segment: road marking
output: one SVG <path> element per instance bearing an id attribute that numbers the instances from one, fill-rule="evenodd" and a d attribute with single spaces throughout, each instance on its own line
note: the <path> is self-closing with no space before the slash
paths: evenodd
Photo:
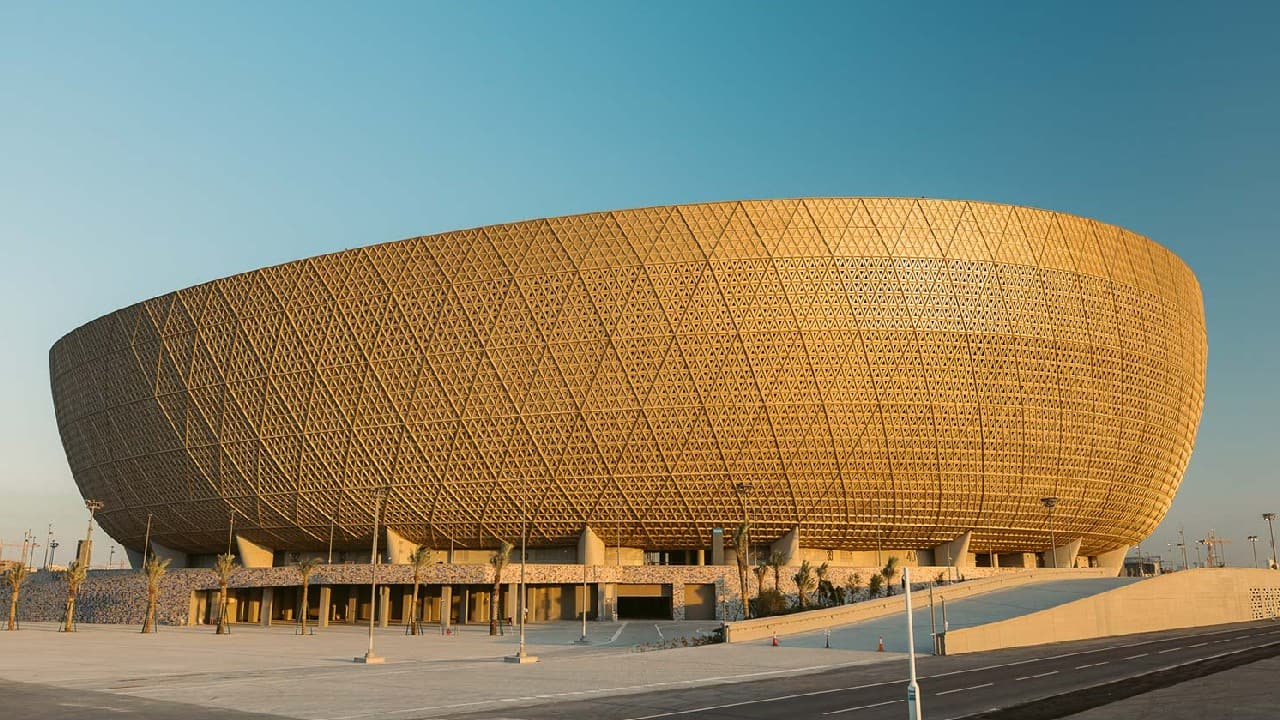
<path id="1" fill-rule="evenodd" d="M 1123 658 L 1123 660 L 1132 660 L 1148 656 L 1150 654 L 1146 652 L 1142 653 Z"/>
<path id="2" fill-rule="evenodd" d="M 1161 650 L 1156 654 L 1163 654 L 1176 651 L 1183 649 L 1182 645 L 1177 647 Z"/>
<path id="3" fill-rule="evenodd" d="M 1035 678 L 1039 678 L 1048 676 L 1056 674 L 1060 671 L 1056 670 L 1053 670 L 1047 672 L 1031 676 L 1031 677 Z"/>
<path id="4" fill-rule="evenodd" d="M 1081 665 L 1074 668 L 1075 670 L 1079 670 L 1088 668 L 1092 667 L 1101 666 L 1109 664 L 1109 661 L 1100 661 L 1102 662 Z"/>
<path id="5" fill-rule="evenodd" d="M 1200 642 L 1202 643 L 1194 644 L 1187 647 L 1192 648 L 1202 647 L 1205 646 L 1209 644 L 1208 642 Z"/>
<path id="6" fill-rule="evenodd" d="M 654 624 L 654 627 L 657 632 L 659 639 L 662 640 L 664 639 L 663 633 L 662 633 L 661 629 L 658 624 Z"/>
<path id="7" fill-rule="evenodd" d="M 1015 681 L 1020 681 L 1030 679 L 1030 676 L 1023 676 L 1015 678 Z"/>
<path id="8" fill-rule="evenodd" d="M 900 702 L 905 702 L 905 700 L 900 699 L 896 700 L 889 700 L 877 703 L 853 707 L 832 711 L 822 713 L 825 715 L 835 715 L 857 710 L 860 710 L 883 706 Z"/>
<path id="9" fill-rule="evenodd" d="M 935 693 L 936 696 L 940 696 L 955 693 L 979 689 L 993 686 L 995 682 L 991 682 L 983 684 L 965 688 L 954 689 Z"/>
<path id="10" fill-rule="evenodd" d="M 629 621 L 624 621 L 618 628 L 608 641 L 604 644 L 608 644 L 613 642 L 616 640 L 626 627 Z"/>

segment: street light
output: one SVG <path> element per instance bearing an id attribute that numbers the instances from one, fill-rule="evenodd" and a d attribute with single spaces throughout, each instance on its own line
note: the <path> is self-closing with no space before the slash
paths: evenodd
<path id="1" fill-rule="evenodd" d="M 1049 552 L 1052 564 L 1051 566 L 1056 569 L 1056 542 L 1053 523 L 1053 510 L 1056 506 L 1058 502 L 1058 498 L 1054 496 L 1040 498 L 1042 505 L 1046 508 L 1048 517 L 1048 525 L 1051 541 L 1051 546 Z"/>
<path id="2" fill-rule="evenodd" d="M 1262 518 L 1268 521 L 1270 531 L 1271 551 L 1272 556 L 1271 561 L 1271 569 L 1280 568 L 1280 565 L 1277 564 L 1276 547 L 1273 523 L 1277 514 L 1273 512 L 1262 513 Z"/>
<path id="3" fill-rule="evenodd" d="M 519 642 L 517 655 L 504 657 L 505 661 L 520 664 L 539 662 L 537 656 L 527 654 L 525 647 L 525 621 L 527 594 L 525 582 L 525 567 L 527 563 L 527 514 L 522 506 L 521 551 L 521 563 L 519 583 Z"/>
<path id="4" fill-rule="evenodd" d="M 368 638 L 368 649 L 365 656 L 353 658 L 355 662 L 361 662 L 367 664 L 381 664 L 386 660 L 374 654 L 374 628 L 378 605 L 377 596 L 377 575 L 376 571 L 378 562 L 378 531 L 384 503 L 390 486 L 384 485 L 377 488 L 374 511 L 373 537 L 370 563 L 371 567 L 371 596 Z"/>
<path id="5" fill-rule="evenodd" d="M 96 511 L 101 509 L 105 506 L 102 501 L 91 499 L 86 499 L 85 505 L 89 512 L 89 516 L 88 527 L 85 542 L 81 550 L 81 556 L 77 558 L 86 569 L 91 563 L 91 549 L 93 522 Z"/>
<path id="6" fill-rule="evenodd" d="M 1257 535 L 1250 535 L 1246 537 L 1250 542 L 1252 547 L 1253 559 L 1253 567 L 1257 568 L 1257 557 L 1256 544 L 1258 539 L 1259 539 Z"/>

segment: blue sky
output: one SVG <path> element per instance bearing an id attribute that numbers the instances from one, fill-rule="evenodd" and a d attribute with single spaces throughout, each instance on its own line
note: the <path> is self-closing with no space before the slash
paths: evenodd
<path id="1" fill-rule="evenodd" d="M 979 199 L 1047 207 L 1121 224 L 1167 245 L 1195 270 L 1203 286 L 1210 338 L 1208 397 L 1195 454 L 1173 510 L 1147 547 L 1162 553 L 1181 523 L 1194 538 L 1213 528 L 1232 539 L 1228 560 L 1248 560 L 1247 533 L 1266 534 L 1258 512 L 1280 509 L 1276 414 L 1280 345 L 1275 208 L 1280 205 L 1280 44 L 1280 5 L 1145 3 L 853 3 L 768 5 L 753 3 L 92 3 L 20 4 L 0 0 L 0 358 L 0 539 L 9 544 L 52 521 L 66 549 L 83 530 L 83 513 L 54 425 L 48 388 L 47 349 L 59 336 L 90 319 L 144 298 L 240 271 L 347 247 L 501 221 L 650 204 L 805 195 L 897 195 Z"/>

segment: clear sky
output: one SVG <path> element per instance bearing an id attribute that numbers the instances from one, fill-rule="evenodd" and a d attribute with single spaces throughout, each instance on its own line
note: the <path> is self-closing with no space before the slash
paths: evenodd
<path id="1" fill-rule="evenodd" d="M 86 518 L 55 429 L 48 385 L 47 350 L 59 336 L 92 318 L 154 295 L 263 265 L 399 238 L 524 218 L 666 203 L 814 195 L 899 195 L 988 200 L 1051 208 L 1120 224 L 1163 243 L 1191 265 L 1203 286 L 1210 341 L 1208 395 L 1195 453 L 1173 510 L 1146 547 L 1162 553 L 1184 523 L 1190 539 L 1213 529 L 1230 538 L 1228 561 L 1249 561 L 1248 533 L 1266 534 L 1259 512 L 1280 509 L 1280 436 L 1277 427 L 1280 286 L 1276 218 L 1280 205 L 1280 3 L 762 3 L 738 2 L 532 3 L 22 3 L 0 0 L 0 512 L 0 536 L 7 545 L 53 521 L 65 562 Z M 95 560 L 104 562 L 110 546 L 100 535 Z"/>

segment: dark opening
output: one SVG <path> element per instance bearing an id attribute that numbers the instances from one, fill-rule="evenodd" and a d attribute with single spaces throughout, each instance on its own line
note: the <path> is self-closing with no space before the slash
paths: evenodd
<path id="1" fill-rule="evenodd" d="M 617 598 L 619 619 L 644 619 L 667 620 L 672 619 L 672 603 L 669 597 L 624 597 Z"/>

